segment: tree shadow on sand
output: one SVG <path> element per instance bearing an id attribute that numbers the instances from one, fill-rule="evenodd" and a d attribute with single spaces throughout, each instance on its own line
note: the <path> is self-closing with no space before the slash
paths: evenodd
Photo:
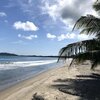
<path id="1" fill-rule="evenodd" d="M 100 75 L 98 74 L 93 73 L 90 75 L 79 75 L 75 76 L 78 78 L 76 79 L 69 79 L 71 78 L 67 79 L 60 79 L 53 81 L 57 84 L 52 85 L 53 89 L 54 88 L 60 89 L 58 90 L 64 93 L 72 95 L 79 96 L 80 99 L 78 100 L 100 100 Z"/>

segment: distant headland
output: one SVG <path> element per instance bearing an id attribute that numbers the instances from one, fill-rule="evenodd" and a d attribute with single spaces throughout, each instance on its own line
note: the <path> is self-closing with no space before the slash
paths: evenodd
<path id="1" fill-rule="evenodd" d="M 19 56 L 16 54 L 10 53 L 2 52 L 1 51 L 0 56 Z"/>
<path id="2" fill-rule="evenodd" d="M 48 56 L 36 55 L 20 55 L 12 53 L 2 52 L 1 51 L 0 56 L 18 56 L 31 57 L 59 57 L 57 56 Z"/>
<path id="3" fill-rule="evenodd" d="M 54 56 L 50 55 L 46 56 L 42 55 L 20 55 L 12 53 L 2 52 L 1 51 L 0 56 L 14 56 L 27 57 L 49 57 L 58 58 L 60 56 Z M 67 56 L 62 56 L 59 58 L 64 58 Z M 72 58 L 73 57 L 66 57 L 68 58 Z"/>

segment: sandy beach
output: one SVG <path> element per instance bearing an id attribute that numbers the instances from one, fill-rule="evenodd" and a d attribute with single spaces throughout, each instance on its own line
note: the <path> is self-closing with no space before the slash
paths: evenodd
<path id="1" fill-rule="evenodd" d="M 100 86 L 95 85 L 98 84 L 100 84 L 100 81 L 95 80 L 95 79 L 100 77 L 98 73 L 100 73 L 100 70 L 95 71 L 91 71 L 89 65 L 85 64 L 87 65 L 82 65 L 76 66 L 74 65 L 71 69 L 70 67 L 69 71 L 67 66 L 61 66 L 63 67 L 53 69 L 36 76 L 36 77 L 29 79 L 19 83 L 18 84 L 11 87 L 1 92 L 0 93 L 0 100 L 43 100 L 41 99 L 32 99 L 33 97 L 37 98 L 39 97 L 43 97 L 44 99 L 45 100 L 100 100 L 100 91 L 99 93 Z M 87 90 L 85 89 L 88 89 L 88 92 L 86 92 Z M 96 82 L 95 83 L 95 84 L 92 83 Z M 93 92 L 92 90 L 93 87 Z"/>

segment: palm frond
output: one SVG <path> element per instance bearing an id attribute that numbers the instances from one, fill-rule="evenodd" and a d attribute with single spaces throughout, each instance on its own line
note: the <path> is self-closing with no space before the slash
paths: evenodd
<path id="1" fill-rule="evenodd" d="M 86 60 L 91 60 L 95 58 L 95 57 L 92 56 L 93 53 L 95 53 L 95 51 L 99 51 L 100 49 L 100 41 L 93 39 L 89 40 L 87 40 L 74 43 L 68 45 L 60 50 L 59 55 L 58 61 L 63 59 L 62 58 L 61 56 L 64 56 L 66 58 L 64 60 L 68 58 L 68 57 L 72 57 L 73 59 L 73 60 L 70 65 L 70 67 L 73 62 L 74 61 L 80 63 Z"/>
<path id="2" fill-rule="evenodd" d="M 63 57 L 61 56 L 65 56 L 65 53 L 67 49 L 67 47 L 65 47 L 61 48 L 61 50 L 59 51 L 59 55 L 57 63 L 58 61 L 59 63 L 59 60 Z"/>
<path id="3" fill-rule="evenodd" d="M 74 31 L 75 27 L 77 29 L 81 28 L 88 27 L 92 26 L 94 21 L 99 19 L 97 19 L 97 18 L 92 15 L 86 15 L 88 16 L 83 16 L 79 19 L 77 21 L 73 28 Z"/>
<path id="4" fill-rule="evenodd" d="M 100 9 L 100 4 L 99 0 L 98 0 L 94 3 L 93 8 L 97 11 L 99 11 Z"/>
<path id="5" fill-rule="evenodd" d="M 84 54 L 77 54 L 79 55 L 75 56 L 75 58 L 74 58 L 76 63 L 79 64 L 77 63 L 81 63 L 87 60 L 90 60 L 91 62 L 91 69 L 95 69 L 93 68 L 98 67 L 96 66 L 100 64 L 100 57 L 99 59 L 100 55 L 100 50 L 95 50 L 97 51 L 93 51 L 82 53 Z"/>
<path id="6" fill-rule="evenodd" d="M 96 37 L 99 33 L 100 35 L 100 29 L 97 27 L 86 27 L 88 28 L 84 28 L 80 33 L 80 34 L 93 35 L 95 34 Z"/>
<path id="7" fill-rule="evenodd" d="M 99 32 L 100 28 L 100 19 L 95 17 L 92 15 L 88 15 L 86 16 L 82 16 L 76 23 L 73 28 L 73 30 L 77 29 L 81 29 L 83 31 L 80 32 L 81 34 L 84 33 L 88 35 L 92 35 L 90 34 L 98 36 L 99 33 L 100 35 L 100 30 Z"/>

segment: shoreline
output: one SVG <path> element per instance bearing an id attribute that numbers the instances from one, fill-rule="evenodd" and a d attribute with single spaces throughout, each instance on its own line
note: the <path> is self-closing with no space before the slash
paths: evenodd
<path id="1" fill-rule="evenodd" d="M 41 67 L 37 66 L 32 67 L 36 70 L 33 70 L 33 72 L 31 71 L 32 72 L 25 75 L 24 76 L 18 77 L 13 80 L 11 79 L 11 80 L 7 80 L 7 83 L 6 80 L 3 83 L 1 83 L 1 85 L 0 85 L 0 92 L 2 92 L 3 90 L 6 90 L 8 88 L 20 83 L 19 83 L 24 81 L 36 77 L 41 74 L 44 73 L 50 70 L 55 69 L 56 67 L 59 67 L 59 65 L 61 65 L 61 64 L 56 64 L 56 63 L 53 63 L 49 65 L 41 65 Z M 42 70 L 40 70 L 37 72 L 37 69 L 39 69 L 39 68 L 44 68 Z M 38 67 L 39 67 L 39 68 Z M 36 68 L 37 68 L 37 69 Z"/>
<path id="2" fill-rule="evenodd" d="M 33 95 L 38 94 L 36 95 L 41 96 L 45 99 L 43 100 L 80 100 L 78 99 L 87 100 L 92 100 L 88 98 L 92 97 L 90 96 L 94 96 L 94 91 L 95 90 L 91 90 L 92 88 L 97 90 L 95 91 L 98 92 L 99 90 L 98 85 L 95 85 L 96 84 L 98 84 L 98 80 L 93 86 L 92 82 L 90 85 L 91 80 L 93 80 L 93 83 L 96 81 L 89 76 L 92 75 L 94 77 L 97 73 L 97 76 L 100 72 L 100 67 L 98 71 L 98 72 L 91 71 L 90 69 L 90 65 L 74 65 L 72 68 L 68 69 L 67 65 L 62 65 L 64 66 L 60 66 L 53 69 L 51 69 L 34 77 L 21 82 L 1 92 L 0 93 L 0 100 L 32 100 Z M 93 94 L 91 95 L 88 94 L 88 93 L 84 95 L 83 94 L 87 92 L 87 90 L 88 88 L 88 92 L 93 92 Z M 83 89 L 85 89 L 84 91 L 86 90 L 86 92 L 84 92 L 83 93 Z M 82 93 L 83 96 L 81 97 L 80 93 Z M 76 93 L 74 96 L 74 92 Z M 90 97 L 87 96 L 89 95 Z M 75 87 L 75 91 L 74 89 Z M 84 77 L 85 76 L 87 77 Z M 84 85 L 85 84 L 87 85 Z M 99 95 L 100 97 L 100 94 Z M 97 96 L 98 98 L 98 95 Z M 87 97 L 84 97 L 85 96 Z"/>
<path id="3" fill-rule="evenodd" d="M 30 77 L 30 78 L 23 80 L 21 80 L 21 81 L 14 84 L 0 91 L 0 96 L 1 100 L 6 100 L 7 96 L 8 97 L 10 97 L 8 96 L 14 92 L 18 91 L 22 88 L 23 90 L 24 87 L 28 87 L 26 86 L 32 83 L 34 83 L 34 84 L 38 82 L 38 81 L 42 79 L 40 78 L 48 74 L 49 71 L 49 73 L 52 72 L 52 71 L 60 68 L 63 66 L 56 66 L 55 68 L 51 68 L 47 70 L 45 70 L 41 72 L 39 72 L 39 73 L 35 75 Z M 7 100 L 11 100 L 9 99 L 7 99 Z M 12 98 L 12 100 L 13 100 L 13 99 Z M 15 99 L 14 98 L 14 100 L 15 100 Z"/>

